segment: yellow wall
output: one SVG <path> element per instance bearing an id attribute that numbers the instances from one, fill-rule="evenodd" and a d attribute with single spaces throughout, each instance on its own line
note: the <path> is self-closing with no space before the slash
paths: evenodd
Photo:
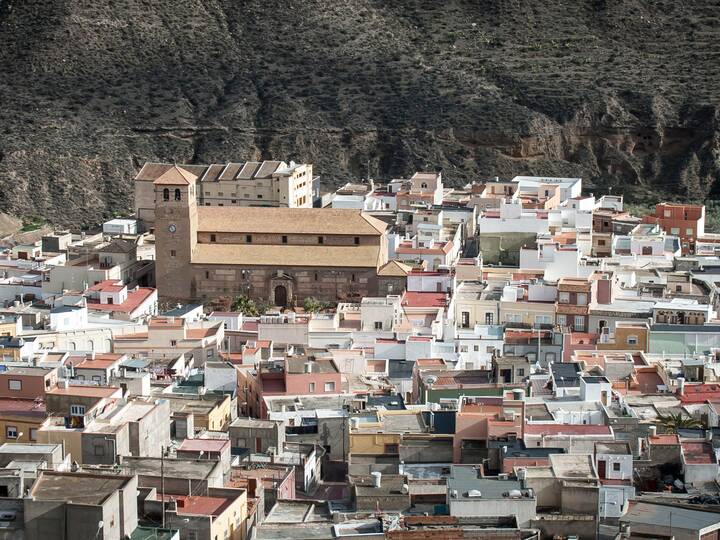
<path id="1" fill-rule="evenodd" d="M 20 352 L 20 348 L 6 348 L 0 347 L 0 357 L 7 361 L 18 361 L 21 359 Z"/>
<path id="2" fill-rule="evenodd" d="M 13 322 L 14 323 L 0 323 L 0 336 L 9 336 L 14 337 L 16 336 L 17 324 Z"/>
<path id="3" fill-rule="evenodd" d="M 22 418 L 9 416 L 2 416 L 0 419 L 0 444 L 5 443 L 21 442 L 26 443 L 37 442 L 30 439 L 30 428 L 39 429 L 45 419 L 39 419 L 36 421 L 29 421 L 26 417 Z M 22 433 L 22 436 L 15 439 L 7 438 L 7 426 L 12 426 L 16 427 L 18 433 Z M 39 430 L 37 436 L 39 439 Z"/>
<path id="4" fill-rule="evenodd" d="M 385 444 L 391 444 L 399 445 L 401 438 L 400 434 L 366 433 L 350 433 L 350 453 L 359 454 L 381 455 L 385 453 Z"/>
<path id="5" fill-rule="evenodd" d="M 224 512 L 214 520 L 211 529 L 211 538 L 238 540 L 245 540 L 245 532 L 247 516 L 247 495 L 245 491 L 241 496 L 237 497 L 232 504 L 228 506 Z"/>
<path id="6" fill-rule="evenodd" d="M 503 323 L 508 321 L 508 314 L 520 315 L 522 324 L 535 325 L 535 315 L 549 316 L 551 321 L 555 322 L 555 305 L 551 303 L 527 302 L 501 302 L 500 307 L 500 321 Z"/>
<path id="7" fill-rule="evenodd" d="M 598 350 L 616 350 L 639 351 L 648 352 L 648 332 L 647 328 L 641 327 L 637 328 L 623 327 L 619 327 L 614 330 L 614 343 L 597 343 Z M 627 338 L 632 335 L 637 336 L 637 345 L 631 345 L 627 343 Z"/>
<path id="8" fill-rule="evenodd" d="M 217 405 L 207 416 L 201 419 L 196 417 L 196 427 L 205 427 L 209 430 L 214 431 L 225 431 L 230 422 L 231 406 L 232 399 L 227 395 L 225 400 Z M 201 420 L 205 425 L 201 426 L 198 425 L 197 420 Z"/>

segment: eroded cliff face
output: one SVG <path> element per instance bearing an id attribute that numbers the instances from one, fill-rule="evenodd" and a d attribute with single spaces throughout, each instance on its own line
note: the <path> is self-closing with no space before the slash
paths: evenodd
<path id="1" fill-rule="evenodd" d="M 132 207 L 132 178 L 145 160 L 199 162 L 276 158 L 312 162 L 329 186 L 370 174 L 383 179 L 411 174 L 415 169 L 442 167 L 449 183 L 526 173 L 583 177 L 590 190 L 602 194 L 610 187 L 631 197 L 715 197 L 719 195 L 720 147 L 718 123 L 719 33 L 715 19 L 720 2 L 704 0 L 686 4 L 662 0 L 617 2 L 548 0 L 530 3 L 517 0 L 459 1 L 303 0 L 292 1 L 170 0 L 3 0 L 0 9 L 0 208 L 20 216 L 40 215 L 58 224 L 90 224 Z"/>

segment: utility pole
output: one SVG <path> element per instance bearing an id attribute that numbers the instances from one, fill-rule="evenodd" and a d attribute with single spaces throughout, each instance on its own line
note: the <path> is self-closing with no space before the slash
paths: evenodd
<path id="1" fill-rule="evenodd" d="M 165 529 L 165 491 L 164 466 L 165 448 L 164 444 L 161 448 L 161 502 L 162 524 L 162 528 Z"/>

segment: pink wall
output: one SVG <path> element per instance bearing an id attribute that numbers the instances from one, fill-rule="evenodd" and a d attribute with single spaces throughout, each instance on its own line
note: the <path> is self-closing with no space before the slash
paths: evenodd
<path id="1" fill-rule="evenodd" d="M 463 409 L 456 415 L 456 429 L 453 441 L 453 462 L 458 463 L 461 457 L 462 440 L 486 440 L 504 437 L 509 433 L 515 433 L 519 439 L 523 437 L 524 413 L 522 403 L 517 404 L 505 402 L 504 404 L 485 404 L 480 411 L 476 406 L 469 407 L 463 404 Z M 497 418 L 508 408 L 516 411 L 515 421 L 504 421 Z"/>
<path id="2" fill-rule="evenodd" d="M 290 395 L 305 394 L 310 394 L 310 383 L 315 383 L 315 387 L 314 394 L 321 394 L 325 393 L 324 386 L 326 382 L 334 382 L 334 389 L 326 393 L 340 393 L 341 391 L 341 377 L 340 373 L 303 373 L 301 374 L 286 374 L 285 381 L 286 388 L 285 392 Z"/>
<path id="3" fill-rule="evenodd" d="M 549 465 L 549 458 L 529 458 L 509 458 L 503 460 L 502 471 L 504 473 L 513 474 L 513 467 L 544 466 Z"/>
<path id="4" fill-rule="evenodd" d="M 563 362 L 573 362 L 572 357 L 575 351 L 593 351 L 597 349 L 597 339 L 584 338 L 582 343 L 573 343 L 572 333 L 567 333 L 563 335 L 563 354 L 562 358 Z"/>
<path id="5" fill-rule="evenodd" d="M 44 376 L 40 375 L 27 375 L 8 373 L 0 373 L 0 397 L 5 398 L 11 398 L 34 399 L 39 397 L 44 399 L 46 390 L 54 388 L 57 383 L 57 375 L 54 370 Z M 10 380 L 16 380 L 21 381 L 21 390 L 10 390 Z M 49 386 L 46 387 L 45 380 L 49 380 Z"/>

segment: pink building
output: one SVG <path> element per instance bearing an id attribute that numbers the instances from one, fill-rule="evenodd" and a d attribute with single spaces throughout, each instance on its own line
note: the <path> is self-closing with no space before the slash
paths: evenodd
<path id="1" fill-rule="evenodd" d="M 36 367 L 12 367 L 0 373 L 0 398 L 14 398 L 29 399 L 44 398 L 45 392 L 51 390 L 57 386 L 57 369 L 48 369 Z"/>
<path id="2" fill-rule="evenodd" d="M 466 451 L 478 443 L 485 443 L 490 440 L 514 439 L 522 439 L 523 435 L 524 415 L 524 402 L 520 400 L 512 400 L 501 397 L 465 397 L 461 401 L 456 418 L 456 427 L 453 445 L 453 462 L 458 463 L 462 462 L 462 458 Z"/>
<path id="3" fill-rule="evenodd" d="M 245 384 L 247 384 L 248 400 L 251 412 L 258 413 L 262 419 L 267 417 L 263 396 L 291 395 L 342 394 L 342 376 L 333 358 L 319 358 L 312 356 L 301 355 L 288 357 L 281 361 L 272 361 L 260 364 L 256 377 L 248 372 L 243 373 L 241 393 L 245 391 Z"/>

